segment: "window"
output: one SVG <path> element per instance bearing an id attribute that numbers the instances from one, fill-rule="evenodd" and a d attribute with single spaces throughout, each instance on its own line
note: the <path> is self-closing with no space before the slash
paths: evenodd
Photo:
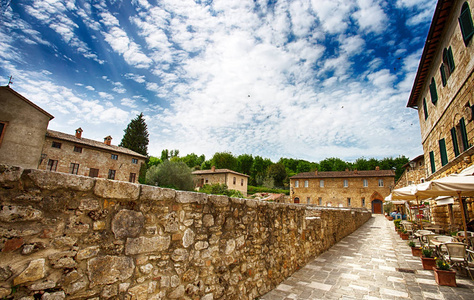
<path id="1" fill-rule="evenodd" d="M 245 185 L 244 184 L 244 179 L 241 179 L 241 186 Z"/>
<path id="2" fill-rule="evenodd" d="M 74 150 L 73 151 L 78 153 L 82 153 L 83 148 L 78 146 L 74 146 Z"/>
<path id="3" fill-rule="evenodd" d="M 424 97 L 423 102 L 423 107 L 425 121 L 428 117 L 428 112 L 426 103 L 426 99 Z"/>
<path id="4" fill-rule="evenodd" d="M 136 179 L 136 173 L 130 173 L 129 182 L 134 183 Z M 202 179 L 201 179 L 202 181 L 204 180 Z"/>
<path id="5" fill-rule="evenodd" d="M 295 182 L 295 187 L 298 188 L 299 186 L 299 182 L 297 179 Z"/>
<path id="6" fill-rule="evenodd" d="M 132 163 L 134 164 L 138 164 L 138 159 L 132 158 Z"/>
<path id="7" fill-rule="evenodd" d="M 363 198 L 361 199 L 362 205 L 362 207 L 365 207 L 365 198 Z"/>
<path id="8" fill-rule="evenodd" d="M 8 122 L 0 122 L 0 147 L 2 143 L 2 142 L 6 129 L 6 128 L 8 124 Z"/>
<path id="9" fill-rule="evenodd" d="M 440 141 L 439 139 L 439 146 L 440 150 L 441 162 L 442 166 L 445 166 L 448 162 L 447 154 L 446 149 L 445 139 L 441 139 Z"/>
<path id="10" fill-rule="evenodd" d="M 429 86 L 431 98 L 432 103 L 435 104 L 437 103 L 438 98 L 436 86 L 436 83 L 433 77 Z"/>
<path id="11" fill-rule="evenodd" d="M 92 177 L 98 177 L 99 171 L 99 169 L 91 168 L 90 167 L 89 176 Z"/>
<path id="12" fill-rule="evenodd" d="M 450 129 L 451 133 L 451 135 L 453 146 L 453 150 L 456 158 L 460 153 L 457 139 L 456 128 L 454 127 Z"/>
<path id="13" fill-rule="evenodd" d="M 321 206 L 322 206 L 322 199 L 320 196 L 318 199 L 318 205 Z"/>
<path id="14" fill-rule="evenodd" d="M 310 197 L 307 197 L 307 204 L 310 204 L 311 202 Z"/>
<path id="15" fill-rule="evenodd" d="M 55 160 L 49 159 L 47 165 L 47 170 L 52 171 L 56 171 L 57 169 L 58 160 Z"/>
<path id="16" fill-rule="evenodd" d="M 306 188 L 310 185 L 309 184 L 308 180 L 305 180 L 304 185 L 305 189 Z"/>
<path id="17" fill-rule="evenodd" d="M 73 163 L 71 163 L 70 166 L 70 173 L 73 174 L 77 175 L 78 174 L 79 164 Z"/>
<path id="18" fill-rule="evenodd" d="M 347 198 L 347 206 L 351 206 L 351 198 Z"/>
<path id="19" fill-rule="evenodd" d="M 440 69 L 442 81 L 443 86 L 446 86 L 448 78 L 449 78 L 453 71 L 454 71 L 455 67 L 454 59 L 451 46 L 450 48 L 445 48 L 443 51 L 443 55 L 442 60 L 443 58 L 443 62 L 441 65 Z"/>
<path id="20" fill-rule="evenodd" d="M 52 143 L 52 147 L 54 148 L 61 149 L 61 143 L 54 141 Z"/>
<path id="21" fill-rule="evenodd" d="M 344 187 L 348 187 L 348 181 L 346 178 L 344 181 Z"/>
<path id="22" fill-rule="evenodd" d="M 320 187 L 324 187 L 324 180 L 320 180 Z"/>
<path id="23" fill-rule="evenodd" d="M 462 7 L 461 12 L 459 18 L 459 22 L 464 42 L 466 46 L 469 42 L 471 38 L 474 33 L 474 27 L 472 18 L 469 6 L 467 2 L 465 2 Z"/>
<path id="24" fill-rule="evenodd" d="M 434 173 L 435 173 L 436 169 L 435 166 L 434 153 L 432 150 L 429 154 L 430 158 L 431 172 Z"/>
<path id="25" fill-rule="evenodd" d="M 461 152 L 462 152 L 466 151 L 469 147 L 469 143 L 467 135 L 466 127 L 464 118 L 461 118 L 457 126 L 456 125 L 456 130 L 458 138 L 458 141 L 460 141 L 460 146 L 462 146 Z"/>
<path id="26" fill-rule="evenodd" d="M 369 180 L 365 179 L 363 181 L 363 187 L 368 187 L 368 181 Z"/>
<path id="27" fill-rule="evenodd" d="M 233 185 L 236 185 L 236 177 L 233 177 Z"/>
<path id="28" fill-rule="evenodd" d="M 115 179 L 115 175 L 116 171 L 111 169 L 109 169 L 108 175 L 108 179 L 112 179 L 113 180 Z"/>
<path id="29" fill-rule="evenodd" d="M 298 204 L 299 202 L 300 204 L 299 199 L 298 197 L 297 197 L 295 198 L 294 199 L 294 203 Z"/>
<path id="30" fill-rule="evenodd" d="M 111 154 L 111 159 L 116 160 L 118 160 L 118 155 L 114 154 Z"/>
<path id="31" fill-rule="evenodd" d="M 379 187 L 383 187 L 384 185 L 383 179 L 379 179 L 378 181 L 378 185 Z"/>

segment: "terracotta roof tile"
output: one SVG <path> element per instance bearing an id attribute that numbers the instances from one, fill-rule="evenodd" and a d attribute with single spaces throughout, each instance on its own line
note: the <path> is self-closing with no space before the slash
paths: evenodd
<path id="1" fill-rule="evenodd" d="M 306 172 L 300 173 L 294 176 L 290 177 L 290 179 L 294 179 L 317 178 L 338 178 L 361 177 L 395 177 L 395 171 L 391 170 L 367 170 L 365 171 L 338 171 L 320 172 L 314 173 L 316 172 Z"/>
<path id="2" fill-rule="evenodd" d="M 103 150 L 111 151 L 126 154 L 137 157 L 145 159 L 148 157 L 131 150 L 126 148 L 113 145 L 106 145 L 105 143 L 89 139 L 83 138 L 76 138 L 76 136 L 56 131 L 51 130 L 47 130 L 46 136 L 52 138 L 73 142 L 73 143 L 85 145 L 90 147 L 99 148 Z"/>
<path id="3" fill-rule="evenodd" d="M 195 175 L 200 175 L 213 174 L 217 174 L 230 173 L 242 176 L 249 177 L 251 176 L 244 174 L 228 169 L 215 169 L 215 171 L 211 170 L 201 170 L 193 171 L 192 174 Z"/>

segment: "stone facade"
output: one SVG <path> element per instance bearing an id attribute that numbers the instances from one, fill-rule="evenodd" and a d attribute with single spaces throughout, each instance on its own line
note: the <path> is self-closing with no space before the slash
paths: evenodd
<path id="1" fill-rule="evenodd" d="M 178 191 L 143 185 L 31 169 L 27 170 L 1 165 L 0 170 L 0 249 L 0 297 L 10 297 L 17 299 L 253 299 L 276 287 L 282 280 L 307 263 L 309 259 L 323 252 L 367 221 L 371 215 L 367 210 L 355 209 L 315 208 L 301 205 L 273 203 Z"/>
<path id="2" fill-rule="evenodd" d="M 37 168 L 40 162 L 40 157 L 41 151 L 45 138 L 45 134 L 49 121 L 54 117 L 43 110 L 30 101 L 7 86 L 2 86 L 0 89 L 0 163 L 20 166 L 26 168 Z"/>
<path id="3" fill-rule="evenodd" d="M 195 185 L 198 191 L 200 187 L 206 184 L 212 185 L 213 184 L 227 184 L 228 189 L 240 191 L 245 197 L 247 194 L 248 180 L 249 176 L 241 173 L 236 172 L 232 170 L 226 169 L 217 169 L 213 166 L 211 170 L 199 170 L 192 173 L 194 177 Z"/>
<path id="4" fill-rule="evenodd" d="M 138 182 L 140 168 L 145 162 L 147 157 L 126 148 L 111 145 L 111 136 L 105 139 L 104 143 L 88 139 L 82 137 L 82 129 L 79 128 L 76 132 L 76 136 L 50 130 L 47 131 L 45 141 L 42 148 L 42 154 L 44 157 L 38 169 L 95 177 L 133 182 Z"/>
<path id="5" fill-rule="evenodd" d="M 426 168 L 425 164 L 424 155 L 420 155 L 409 162 L 403 166 L 405 170 L 400 177 L 397 182 L 394 189 L 396 189 L 411 185 L 412 184 L 417 184 L 425 182 L 426 171 L 425 173 Z"/>
<path id="6" fill-rule="evenodd" d="M 462 11 L 466 12 L 472 23 L 472 9 L 474 5 L 474 0 L 464 1 L 454 1 L 440 0 L 437 5 L 410 97 L 407 106 L 418 110 L 423 148 L 426 165 L 426 179 L 431 180 L 443 177 L 453 173 L 457 173 L 471 164 L 474 158 L 474 150 L 472 146 L 474 135 L 473 109 L 474 105 L 474 43 L 472 38 L 465 41 L 461 30 L 460 19 Z M 455 201 L 454 206 L 436 207 L 436 203 L 432 202 L 432 213 L 434 222 L 445 227 L 456 228 L 460 220 L 451 216 L 459 210 L 459 203 Z M 472 211 L 472 202 L 468 199 L 469 217 L 474 218 Z M 447 81 L 443 82 L 442 68 Z"/>
<path id="7" fill-rule="evenodd" d="M 377 170 L 368 171 L 350 171 L 348 170 L 340 172 L 310 172 L 300 173 L 290 178 L 290 197 L 294 203 L 300 203 L 311 204 L 321 206 L 344 207 L 353 207 L 366 208 L 375 213 L 382 213 L 382 206 L 385 197 L 389 195 L 394 186 L 395 171 L 391 170 Z"/>

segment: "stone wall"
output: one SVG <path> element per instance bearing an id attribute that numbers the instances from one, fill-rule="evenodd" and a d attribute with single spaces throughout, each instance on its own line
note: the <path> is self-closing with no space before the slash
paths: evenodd
<path id="1" fill-rule="evenodd" d="M 253 299 L 276 287 L 282 280 L 307 263 L 309 259 L 321 253 L 366 222 L 372 215 L 365 210 L 311 208 L 301 205 L 273 203 L 186 192 L 116 181 L 5 166 L 0 165 L 0 249 L 0 297 L 22 299 Z"/>

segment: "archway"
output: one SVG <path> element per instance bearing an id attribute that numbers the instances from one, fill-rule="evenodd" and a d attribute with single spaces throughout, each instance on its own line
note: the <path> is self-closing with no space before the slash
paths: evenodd
<path id="1" fill-rule="evenodd" d="M 300 203 L 300 201 L 298 197 L 295 197 L 294 199 L 294 203 Z"/>
<path id="2" fill-rule="evenodd" d="M 383 199 L 384 199 L 380 193 L 376 192 L 375 192 L 371 195 L 372 213 L 377 214 L 383 214 Z"/>

